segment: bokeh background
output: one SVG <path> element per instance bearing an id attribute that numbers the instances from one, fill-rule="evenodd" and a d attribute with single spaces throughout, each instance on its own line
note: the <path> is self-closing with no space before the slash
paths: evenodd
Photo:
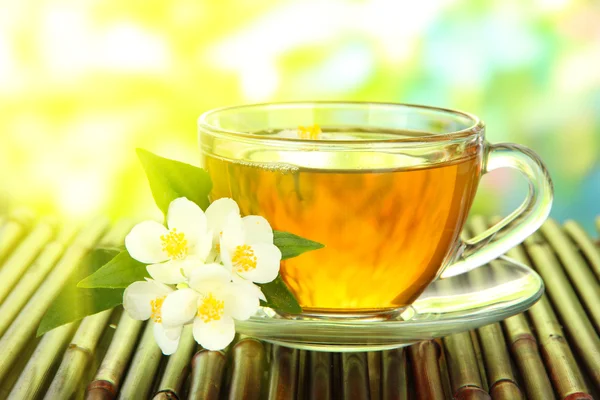
<path id="1" fill-rule="evenodd" d="M 53 213 L 77 218 L 100 212 L 115 218 L 149 216 L 155 209 L 134 149 L 139 146 L 166 156 L 198 165 L 196 121 L 199 114 L 211 108 L 242 103 L 287 100 L 328 100 L 339 99 L 419 103 L 460 109 L 477 114 L 487 122 L 490 142 L 513 141 L 532 147 L 545 160 L 554 180 L 556 193 L 553 214 L 557 219 L 575 218 L 591 229 L 592 217 L 600 213 L 600 2 L 575 0 L 416 1 L 256 0 L 77 0 L 0 1 L 0 208 L 26 205 L 42 214 Z M 525 187 L 519 176 L 506 171 L 485 178 L 474 207 L 476 212 L 504 215 L 521 201 Z"/>

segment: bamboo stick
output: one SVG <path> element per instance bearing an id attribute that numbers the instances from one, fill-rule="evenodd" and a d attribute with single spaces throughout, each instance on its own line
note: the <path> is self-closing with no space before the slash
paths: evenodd
<path id="1" fill-rule="evenodd" d="M 162 353 L 155 340 L 153 332 L 153 321 L 147 321 L 144 331 L 133 358 L 118 398 L 123 400 L 148 398 L 152 385 L 162 357 Z"/>
<path id="2" fill-rule="evenodd" d="M 508 342 L 512 353 L 524 383 L 524 387 L 528 398 L 532 400 L 545 400 L 554 398 L 554 393 L 539 352 L 538 343 L 530 329 L 523 313 L 504 320 L 504 325 L 506 329 Z"/>
<path id="3" fill-rule="evenodd" d="M 408 400 L 408 373 L 406 355 L 407 352 L 405 348 L 401 348 L 382 352 L 382 370 L 381 400 Z"/>
<path id="4" fill-rule="evenodd" d="M 93 357 L 98 343 L 106 325 L 110 318 L 112 312 L 112 308 L 84 318 L 76 332 L 64 356 L 60 366 L 44 398 L 48 400 L 59 399 L 66 399 L 74 397 L 78 392 L 82 392 L 85 386 L 81 381 L 87 368 Z"/>
<path id="5" fill-rule="evenodd" d="M 482 377 L 487 373 L 487 377 L 489 381 L 489 389 L 484 386 L 490 393 L 494 399 L 522 399 L 523 397 L 517 383 L 511 367 L 510 358 L 505 344 L 505 340 L 500 323 L 494 323 L 489 325 L 481 327 L 476 330 L 481 346 L 485 363 L 485 368 L 479 370 Z M 469 276 L 471 280 L 476 282 L 485 280 L 492 271 L 499 268 L 491 262 L 491 264 L 470 272 Z M 486 230 L 488 225 L 483 217 L 474 217 L 470 223 L 470 229 L 476 235 L 480 234 Z"/>
<path id="6" fill-rule="evenodd" d="M 123 375 L 125 369 L 130 359 L 143 324 L 142 321 L 133 320 L 128 316 L 126 312 L 121 312 L 117 326 L 112 339 L 106 351 L 93 381 L 89 383 L 86 389 L 86 400 L 110 399 L 114 399 L 118 391 Z M 111 246 L 117 243 L 121 243 L 133 224 L 127 220 L 121 220 L 99 241 L 99 246 Z"/>
<path id="7" fill-rule="evenodd" d="M 462 332 L 445 337 L 442 339 L 445 349 L 445 353 L 449 371 L 453 396 L 456 398 L 490 398 L 482 388 L 482 382 L 475 352 L 469 332 Z"/>
<path id="8" fill-rule="evenodd" d="M 588 316 L 598 332 L 600 332 L 600 309 L 599 305 L 600 293 L 600 284 L 582 256 L 577 250 L 566 234 L 554 220 L 549 219 L 542 227 L 541 230 L 550 246 L 554 249 L 573 285 L 578 294 L 582 304 L 586 309 Z"/>
<path id="9" fill-rule="evenodd" d="M 4 301 L 16 283 L 36 257 L 42 250 L 46 244 L 54 235 L 54 224 L 45 221 L 39 223 L 24 239 L 15 249 L 5 262 L 3 268 L 0 269 L 0 304 Z"/>
<path id="10" fill-rule="evenodd" d="M 193 400 L 219 400 L 221 393 L 221 389 L 223 386 L 223 375 L 227 360 L 225 351 L 215 351 L 201 350 L 194 355 L 192 362 L 192 368 L 190 389 L 188 399 Z"/>
<path id="11" fill-rule="evenodd" d="M 531 331 L 523 313 L 505 320 L 504 324 L 511 344 L 511 349 L 516 360 L 525 384 L 528 398 L 536 400 L 541 400 L 553 398 L 554 394 L 550 381 L 541 358 L 537 340 Z M 576 376 L 578 380 L 582 380 L 581 374 L 568 344 L 562 339 L 563 335 L 561 327 L 545 293 L 537 303 L 532 306 L 527 312 L 531 318 L 540 339 L 540 345 L 548 371 L 555 371 L 551 378 L 555 383 L 561 380 L 560 376 Z M 523 246 L 518 246 L 507 252 L 508 256 L 526 265 L 532 264 L 529 260 Z M 560 389 L 558 393 L 565 393 L 565 389 Z M 542 336 L 540 332 L 546 332 Z M 493 223 L 500 219 L 496 218 Z"/>
<path id="12" fill-rule="evenodd" d="M 382 354 L 381 350 L 376 352 L 368 352 L 367 355 L 368 372 L 369 382 L 370 400 L 381 400 L 381 388 L 382 366 Z"/>
<path id="13" fill-rule="evenodd" d="M 486 370 L 490 384 L 489 392 L 494 400 L 499 399 L 522 399 L 524 398 L 514 376 L 505 344 L 505 339 L 499 324 L 492 324 L 478 329 L 479 338 L 482 344 L 485 360 Z"/>
<path id="14" fill-rule="evenodd" d="M 369 399 L 369 387 L 367 354 L 362 352 L 360 353 L 341 353 L 343 382 L 342 387 L 343 398 L 356 400 L 365 399 Z"/>
<path id="15" fill-rule="evenodd" d="M 180 400 L 180 398 L 173 394 L 173 393 L 169 391 L 165 391 L 163 392 L 158 392 L 153 398 L 153 400 Z"/>
<path id="16" fill-rule="evenodd" d="M 100 399 L 111 399 L 115 398 L 119 389 L 125 369 L 132 355 L 143 324 L 141 321 L 131 319 L 127 313 L 123 311 L 112 341 L 93 381 L 88 385 L 86 398 L 89 400 Z"/>
<path id="17" fill-rule="evenodd" d="M 568 344 L 564 338 L 561 326 L 545 294 L 528 312 L 536 329 L 544 359 L 560 398 L 566 398 L 570 395 L 579 393 L 579 395 L 584 396 L 587 390 L 584 379 Z M 536 348 L 528 351 L 535 351 L 535 360 L 539 358 L 537 351 L 537 343 L 525 321 L 523 326 L 521 320 L 514 320 L 517 316 L 504 320 L 507 327 L 512 323 L 515 334 L 520 340 L 519 344 L 526 348 L 528 343 L 534 343 Z M 546 389 L 550 382 L 542 387 L 534 385 L 533 390 L 527 395 L 531 398 L 538 399 L 552 398 L 553 394 L 550 388 Z M 539 367 L 536 360 L 535 365 L 525 365 L 521 372 L 526 379 L 531 377 L 530 371 L 537 369 L 541 371 L 539 375 L 545 377 L 544 381 L 548 379 L 543 366 Z M 525 264 L 530 263 L 522 247 L 518 247 L 508 252 L 509 256 Z M 583 399 L 589 397 L 581 397 Z"/>
<path id="18" fill-rule="evenodd" d="M 73 335 L 73 330 L 79 325 L 72 323 L 61 329 L 55 329 L 44 336 L 19 380 L 22 384 L 20 391 L 41 393 L 48 377 L 54 374 L 52 371 L 58 362 L 60 361 L 59 356 L 62 352 L 67 342 Z M 30 284 L 37 286 L 39 280 L 43 280 L 47 272 L 51 267 L 54 262 L 44 263 L 46 262 L 39 263 L 42 258 L 43 252 L 37 261 L 27 271 L 26 276 L 13 291 L 7 300 L 9 301 L 13 299 L 12 295 L 18 290 L 23 289 L 24 293 L 29 290 L 27 285 Z M 47 247 L 57 250 L 50 256 L 58 258 L 59 254 L 63 251 L 64 243 L 70 241 L 76 232 L 76 228 L 72 226 L 68 226 L 61 231 L 55 241 Z M 31 274 L 31 280 L 25 279 Z M 20 308 L 19 304 L 10 304 Z M 19 391 L 15 395 L 20 398 Z M 31 291 L 36 290 L 33 287 Z"/>
<path id="19" fill-rule="evenodd" d="M 559 398 L 564 399 L 571 395 L 576 394 L 578 399 L 592 399 L 584 379 L 564 336 L 563 335 L 561 326 L 553 316 L 553 312 L 549 303 L 545 302 L 540 305 L 540 310 L 531 316 L 532 320 L 536 327 L 538 337 L 540 341 L 543 356 L 556 391 L 558 392 Z"/>
<path id="20" fill-rule="evenodd" d="M 445 396 L 442 384 L 438 359 L 440 353 L 439 346 L 435 341 L 423 341 L 409 347 L 409 353 L 413 370 L 415 388 L 418 398 L 423 399 L 438 400 L 444 400 Z"/>
<path id="21" fill-rule="evenodd" d="M 482 382 L 481 388 L 486 392 L 490 391 L 489 390 L 489 386 L 487 381 L 486 370 L 484 364 L 484 359 L 482 347 L 479 342 L 479 338 L 475 330 L 469 331 L 471 340 L 475 354 L 475 359 L 476 359 L 480 377 Z"/>
<path id="22" fill-rule="evenodd" d="M 0 233 L 0 266 L 3 260 L 12 252 L 14 247 L 25 233 L 27 230 L 33 219 L 33 214 L 26 210 L 21 209 L 15 211 L 9 215 L 8 219 L 4 224 Z"/>
<path id="23" fill-rule="evenodd" d="M 483 366 L 483 359 L 476 334 L 472 332 L 462 332 L 442 338 L 443 347 L 448 369 L 452 394 L 453 397 L 469 399 L 474 398 L 490 398 L 486 391 L 487 383 Z M 465 284 L 472 284 L 474 281 L 483 280 L 488 279 L 489 269 L 480 268 L 463 277 Z M 460 285 L 460 282 L 449 280 L 443 280 L 439 282 L 449 286 Z M 462 234 L 463 236 L 469 233 L 470 228 L 464 227 Z"/>
<path id="24" fill-rule="evenodd" d="M 572 220 L 567 220 L 564 224 L 564 229 L 570 237 L 576 244 L 586 258 L 587 264 L 593 271 L 599 281 L 600 279 L 600 249 L 592 240 L 578 223 Z"/>
<path id="25" fill-rule="evenodd" d="M 512 349 L 523 377 L 529 398 L 542 400 L 550 398 L 554 395 L 547 370 L 556 372 L 552 375 L 552 380 L 555 384 L 559 381 L 561 376 L 578 376 L 581 381 L 581 374 L 567 343 L 563 338 L 562 330 L 547 298 L 544 294 L 541 299 L 528 311 L 537 332 L 539 342 L 531 331 L 525 318 L 521 315 L 515 316 L 504 321 L 509 337 Z M 514 252 L 510 256 L 521 261 L 527 261 Z M 540 356 L 540 348 L 547 368 L 546 370 Z M 555 328 L 547 331 L 548 327 Z M 560 394 L 565 390 L 559 389 Z M 552 350 L 548 351 L 551 346 Z"/>
<path id="26" fill-rule="evenodd" d="M 177 399 L 183 398 L 182 393 L 183 385 L 190 372 L 190 363 L 194 352 L 196 348 L 196 343 L 192 333 L 192 325 L 186 325 L 183 330 L 177 351 L 169 357 L 168 362 L 159 384 L 158 389 L 162 397 L 169 396 Z M 158 400 L 156 396 L 158 392 L 155 396 L 155 400 Z"/>
<path id="27" fill-rule="evenodd" d="M 40 341 L 40 338 L 32 338 L 26 345 L 21 352 L 18 359 L 13 363 L 10 370 L 0 386 L 0 398 L 4 399 L 7 398 L 9 391 L 13 388 L 22 372 L 25 368 L 28 361 L 34 352 Z"/>
<path id="28" fill-rule="evenodd" d="M 0 313 L 3 317 L 0 320 L 0 336 L 5 332 L 17 315 L 49 273 L 59 259 L 64 253 L 66 247 L 77 231 L 72 228 L 66 228 L 61 231 L 55 241 L 46 246 L 31 266 L 30 266 L 14 288 L 0 306 Z"/>
<path id="29" fill-rule="evenodd" d="M 571 339 L 570 342 L 583 360 L 595 385 L 600 386 L 600 340 L 579 301 L 560 264 L 549 245 L 536 233 L 524 242 L 538 272 L 542 276 L 554 308 L 558 313 Z"/>
<path id="30" fill-rule="evenodd" d="M 265 351 L 262 343 L 257 340 L 249 338 L 244 338 L 234 345 L 232 351 L 232 379 L 228 398 L 231 400 L 249 400 L 261 398 L 262 375 L 264 370 L 265 358 Z"/>
<path id="31" fill-rule="evenodd" d="M 494 399 L 522 399 L 523 397 L 517 383 L 511 367 L 510 360 L 505 344 L 505 339 L 500 324 L 492 324 L 479 328 L 477 331 L 485 360 L 485 370 L 479 374 L 487 372 L 489 383 L 489 388 L 488 390 Z"/>
<path id="32" fill-rule="evenodd" d="M 0 270 L 0 303 L 2 303 L 11 291 L 14 286 L 46 244 L 54 235 L 54 227 L 52 223 L 46 222 L 41 222 L 28 234 L 5 262 L 3 266 Z"/>
<path id="33" fill-rule="evenodd" d="M 310 369 L 307 399 L 324 400 L 330 400 L 332 397 L 332 373 L 331 373 L 333 362 L 331 353 L 321 352 L 309 352 L 308 355 Z"/>
<path id="34" fill-rule="evenodd" d="M 334 398 L 338 399 L 340 395 L 341 389 L 343 385 L 342 361 L 341 353 L 332 353 L 332 393 Z"/>
<path id="35" fill-rule="evenodd" d="M 269 389 L 269 399 L 294 399 L 297 391 L 298 361 L 298 350 L 277 345 L 273 345 L 272 350 L 272 359 L 270 364 Z"/>
<path id="36" fill-rule="evenodd" d="M 272 360 L 272 348 L 274 344 L 267 342 L 260 342 L 262 343 L 264 348 L 266 365 L 270 365 L 270 364 Z M 234 339 L 234 344 L 241 340 L 245 338 L 249 338 L 249 336 L 236 334 L 236 339 Z"/>
<path id="37" fill-rule="evenodd" d="M 450 365 L 446 362 L 447 358 L 445 354 L 443 339 L 440 338 L 422 342 L 418 344 L 419 348 L 414 345 L 409 348 L 409 352 L 414 379 L 412 380 L 416 386 L 416 393 L 422 398 L 452 398 L 453 394 L 448 369 Z M 442 280 L 437 281 L 437 290 L 449 289 L 456 283 L 452 280 Z"/>
<path id="38" fill-rule="evenodd" d="M 78 265 L 89 249 L 106 228 L 107 223 L 103 220 L 95 222 L 89 226 L 78 236 L 73 244 L 66 252 L 54 269 L 24 307 L 0 340 L 0 348 L 4 349 L 4 353 L 0 361 L 0 382 L 4 379 L 12 364 L 19 355 L 23 348 L 34 334 L 36 327 L 52 301 L 62 288 L 73 270 Z"/>
<path id="39" fill-rule="evenodd" d="M 297 388 L 296 399 L 306 399 L 308 394 L 308 383 L 309 385 L 308 376 L 309 376 L 308 351 L 306 350 L 299 350 L 298 361 L 298 369 Z"/>
<path id="40" fill-rule="evenodd" d="M 219 398 L 222 400 L 228 398 L 230 389 L 232 384 L 233 377 L 232 373 L 234 364 L 233 355 L 233 347 L 241 340 L 249 337 L 245 335 L 237 334 L 237 332 L 232 342 L 224 349 L 220 351 L 224 356 L 225 363 L 224 366 L 224 371 L 222 375 L 220 383 L 221 391 Z M 271 348 L 271 344 L 267 342 L 261 342 L 263 346 L 264 356 L 263 362 L 266 368 L 270 363 L 269 361 L 270 357 L 269 353 Z M 264 391 L 263 395 L 266 395 L 266 372 L 263 377 L 263 384 L 260 384 Z M 199 350 L 202 350 L 201 345 Z"/>
<path id="41" fill-rule="evenodd" d="M 44 384 L 51 374 L 55 367 L 58 367 L 60 360 L 60 355 L 62 355 L 79 324 L 77 322 L 64 325 L 49 332 L 44 335 L 29 360 L 26 366 L 12 390 L 8 398 L 13 399 L 39 398 L 42 392 Z"/>
<path id="42" fill-rule="evenodd" d="M 437 338 L 433 340 L 436 343 L 438 351 L 439 351 L 438 360 L 439 373 L 441 381 L 443 392 L 446 399 L 452 398 L 452 391 L 449 373 L 448 370 L 448 365 L 444 349 L 443 343 L 441 338 Z"/>
<path id="43" fill-rule="evenodd" d="M 597 216 L 596 219 L 595 223 L 596 225 L 596 229 L 599 234 L 600 232 L 600 216 Z"/>
<path id="44" fill-rule="evenodd" d="M 118 324 L 124 311 L 122 307 L 117 306 L 112 309 L 113 311 L 101 337 L 96 347 L 96 349 L 93 355 L 91 366 L 86 373 L 84 384 L 82 385 L 84 389 L 80 398 L 82 400 L 87 397 L 87 387 L 93 380 L 98 371 L 101 364 L 104 359 L 111 344 L 114 338 Z"/>

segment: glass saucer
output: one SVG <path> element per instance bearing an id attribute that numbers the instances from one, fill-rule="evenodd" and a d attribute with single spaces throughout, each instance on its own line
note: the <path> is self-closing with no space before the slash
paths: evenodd
<path id="1" fill-rule="evenodd" d="M 255 316 L 245 321 L 236 321 L 236 329 L 239 333 L 283 346 L 316 351 L 375 351 L 403 347 L 419 341 L 445 336 L 450 334 L 468 330 L 499 321 L 526 310 L 538 300 L 544 291 L 544 284 L 539 275 L 528 267 L 507 257 L 501 257 L 488 265 L 458 276 L 434 281 L 412 305 L 393 318 L 379 321 L 335 318 L 314 318 L 298 315 L 293 318 L 283 317 L 268 308 L 262 308 Z"/>

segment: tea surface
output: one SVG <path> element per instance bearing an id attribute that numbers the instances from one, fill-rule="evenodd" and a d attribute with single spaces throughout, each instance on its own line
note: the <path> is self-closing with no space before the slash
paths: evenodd
<path id="1" fill-rule="evenodd" d="M 228 196 L 237 201 L 243 214 L 263 215 L 275 229 L 287 231 L 324 244 L 325 248 L 282 262 L 281 275 L 304 309 L 317 312 L 336 312 L 379 311 L 408 305 L 423 291 L 436 274 L 456 240 L 470 207 L 479 178 L 479 157 L 473 157 L 455 162 L 417 169 L 387 168 L 368 169 L 308 168 L 279 164 L 238 162 L 205 155 L 204 163 L 213 181 L 212 200 Z"/>

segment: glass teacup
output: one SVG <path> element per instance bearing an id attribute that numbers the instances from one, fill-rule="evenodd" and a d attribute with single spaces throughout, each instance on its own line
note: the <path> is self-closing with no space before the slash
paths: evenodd
<path id="1" fill-rule="evenodd" d="M 349 317 L 371 317 L 399 311 L 412 303 L 434 279 L 457 275 L 487 263 L 521 242 L 541 225 L 551 210 L 552 184 L 543 163 L 531 150 L 515 144 L 490 144 L 485 141 L 483 122 L 468 113 L 438 108 L 400 104 L 334 102 L 253 104 L 205 112 L 198 120 L 202 161 L 213 181 L 211 200 L 229 196 L 237 201 L 243 214 L 263 215 L 275 229 L 290 232 L 324 244 L 325 248 L 282 262 L 281 275 L 298 300 L 306 315 Z M 502 167 L 516 168 L 529 180 L 529 195 L 518 209 L 484 233 L 468 241 L 461 241 L 460 234 L 483 173 Z"/>

